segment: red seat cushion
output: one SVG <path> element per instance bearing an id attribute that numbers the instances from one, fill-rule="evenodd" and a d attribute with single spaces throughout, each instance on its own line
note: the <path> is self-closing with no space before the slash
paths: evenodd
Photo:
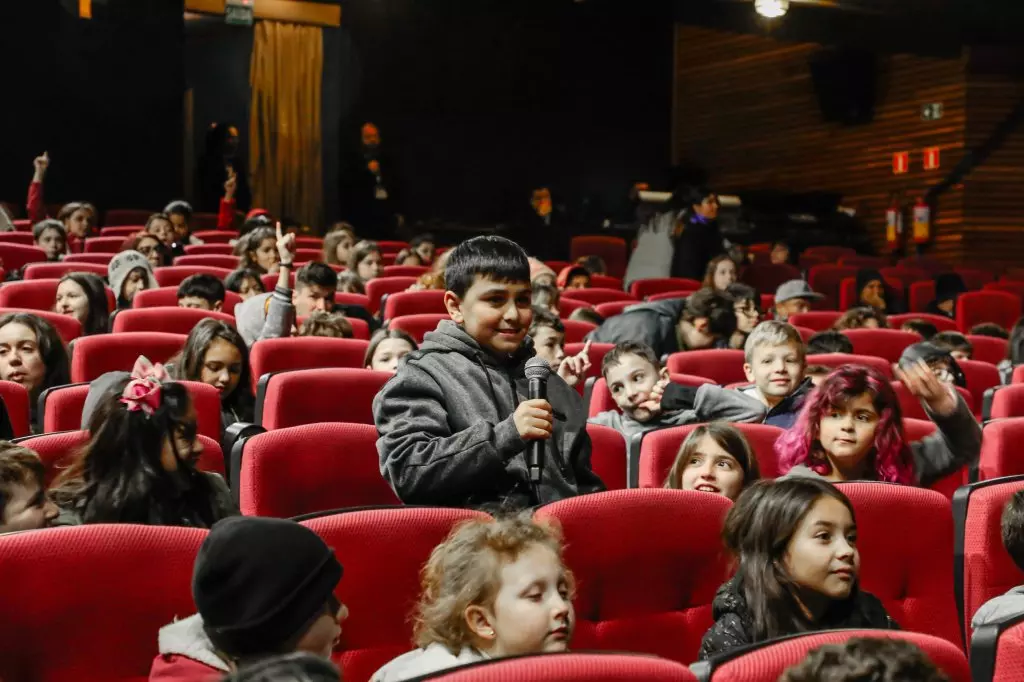
<path id="1" fill-rule="evenodd" d="M 573 648 L 644 652 L 685 663 L 695 660 L 702 636 L 712 624 L 711 605 L 715 592 L 728 576 L 730 564 L 719 539 L 723 521 L 732 503 L 725 497 L 692 491 L 649 489 L 612 491 L 571 498 L 538 508 L 536 518 L 555 518 L 562 527 L 566 544 L 565 561 L 576 577 L 577 589 L 574 603 L 577 620 Z"/>
<path id="2" fill-rule="evenodd" d="M 287 337 L 289 338 L 263 339 L 254 344 L 250 351 L 250 362 L 252 371 L 253 389 L 263 375 L 279 371 L 319 368 L 361 368 L 369 344 L 366 340 L 319 337 Z"/>
<path id="3" fill-rule="evenodd" d="M 320 422 L 343 422 L 373 425 L 372 400 L 383 386 L 393 375 L 387 372 L 347 368 L 331 368 L 281 372 L 270 377 L 262 394 L 257 397 L 257 422 L 269 430 Z M 323 396 L 333 396 L 328 401 Z"/>
<path id="4" fill-rule="evenodd" d="M 311 513 L 351 507 L 379 505 L 400 505 L 400 501 L 380 474 L 376 445 L 377 433 L 375 426 L 359 424 L 319 423 L 269 431 L 254 437 L 245 442 L 240 479 L 240 508 L 243 514 L 286 518 Z"/>

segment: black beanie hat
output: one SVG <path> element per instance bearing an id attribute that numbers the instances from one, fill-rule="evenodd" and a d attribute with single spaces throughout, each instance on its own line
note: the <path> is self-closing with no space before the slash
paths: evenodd
<path id="1" fill-rule="evenodd" d="M 864 289 L 869 282 L 876 280 L 880 282 L 887 291 L 887 285 L 882 275 L 877 269 L 869 268 L 862 268 L 857 271 L 856 278 L 856 294 L 858 301 Z"/>
<path id="2" fill-rule="evenodd" d="M 330 600 L 342 574 L 342 567 L 329 547 L 311 530 L 290 520 L 238 516 L 225 519 L 215 524 L 200 549 L 195 562 L 192 585 L 193 597 L 208 636 L 216 648 L 231 656 L 240 657 L 276 653 L 308 627 Z"/>

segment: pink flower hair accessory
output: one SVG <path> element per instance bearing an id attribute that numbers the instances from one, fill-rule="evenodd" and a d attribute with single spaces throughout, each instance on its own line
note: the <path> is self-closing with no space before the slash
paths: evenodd
<path id="1" fill-rule="evenodd" d="M 153 415 L 160 405 L 162 400 L 161 389 L 162 383 L 171 379 L 163 365 L 159 363 L 153 364 L 144 356 L 140 356 L 136 361 L 131 374 L 132 378 L 126 386 L 119 401 L 126 405 L 129 412 L 142 411 L 148 416 Z"/>

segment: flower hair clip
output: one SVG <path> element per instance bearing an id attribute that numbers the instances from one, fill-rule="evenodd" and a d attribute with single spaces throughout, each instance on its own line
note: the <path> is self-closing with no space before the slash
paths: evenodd
<path id="1" fill-rule="evenodd" d="M 148 416 L 153 415 L 160 405 L 162 400 L 161 389 L 162 383 L 169 380 L 169 376 L 163 365 L 159 363 L 153 364 L 144 356 L 140 356 L 136 362 L 131 373 L 132 378 L 126 386 L 119 401 L 126 405 L 129 412 L 142 411 Z"/>

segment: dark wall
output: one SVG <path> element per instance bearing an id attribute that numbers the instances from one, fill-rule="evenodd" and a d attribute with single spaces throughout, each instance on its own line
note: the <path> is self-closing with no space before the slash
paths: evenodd
<path id="1" fill-rule="evenodd" d="M 27 187 L 32 175 L 32 159 L 46 149 L 52 159 L 46 185 L 47 203 L 89 200 L 102 207 L 159 207 L 180 192 L 181 125 L 183 72 L 181 59 L 183 40 L 181 0 L 116 0 L 95 6 L 93 20 L 81 20 L 65 11 L 56 0 L 0 3 L 0 26 L 4 27 L 3 51 L 0 55 L 0 82 L 4 82 L 5 102 L 0 111 L 0 199 L 11 201 L 23 210 Z"/>
<path id="2" fill-rule="evenodd" d="M 363 163 L 353 151 L 361 122 L 371 119 L 380 126 L 386 155 L 397 168 L 393 170 L 403 210 L 412 219 L 439 218 L 475 222 L 498 221 L 527 210 L 531 188 L 549 184 L 557 202 L 568 202 L 578 214 L 585 196 L 622 196 L 632 182 L 657 176 L 668 164 L 671 97 L 672 27 L 667 3 L 626 3 L 606 1 L 496 0 L 389 0 L 377 2 L 357 1 L 343 3 L 342 24 L 352 37 L 358 56 L 359 100 L 352 117 L 343 122 L 343 136 L 351 145 L 342 165 Z"/>

